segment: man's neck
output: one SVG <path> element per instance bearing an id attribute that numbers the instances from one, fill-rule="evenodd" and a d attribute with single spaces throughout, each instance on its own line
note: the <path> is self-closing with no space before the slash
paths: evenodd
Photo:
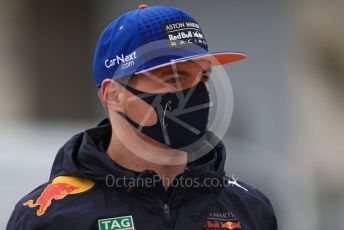
<path id="1" fill-rule="evenodd" d="M 185 161 L 181 164 L 176 165 L 164 164 L 160 164 L 148 161 L 140 157 L 140 153 L 135 153 L 129 150 L 128 146 L 121 141 L 116 134 L 117 133 L 113 130 L 110 142 L 107 151 L 106 151 L 109 157 L 118 164 L 125 168 L 129 169 L 134 171 L 141 172 L 147 169 L 155 171 L 160 177 L 166 190 L 170 184 L 173 178 L 174 178 L 185 170 L 187 160 L 185 152 L 179 154 L 184 154 Z M 166 151 L 162 150 L 162 152 L 157 154 L 164 154 L 168 156 L 172 150 L 166 149 Z"/>

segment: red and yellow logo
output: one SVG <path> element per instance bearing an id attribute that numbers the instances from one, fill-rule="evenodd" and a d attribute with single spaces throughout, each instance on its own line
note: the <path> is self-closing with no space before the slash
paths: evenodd
<path id="1" fill-rule="evenodd" d="M 203 228 L 204 229 L 232 229 L 230 230 L 236 229 L 240 229 L 242 228 L 240 222 L 238 221 L 225 221 L 225 222 L 218 220 L 208 220 L 204 223 Z"/>
<path id="2" fill-rule="evenodd" d="M 64 198 L 70 194 L 76 194 L 84 192 L 90 189 L 94 186 L 94 182 L 90 180 L 69 176 L 59 176 L 54 179 L 51 183 L 47 185 L 36 201 L 32 200 L 27 201 L 22 205 L 32 208 L 39 207 L 36 213 L 37 216 L 42 216 L 46 211 L 51 204 L 53 200 L 60 200 Z"/>
<path id="3" fill-rule="evenodd" d="M 222 223 L 222 228 L 233 229 L 241 229 L 241 227 L 240 222 L 236 222 L 228 221 L 224 223 Z"/>

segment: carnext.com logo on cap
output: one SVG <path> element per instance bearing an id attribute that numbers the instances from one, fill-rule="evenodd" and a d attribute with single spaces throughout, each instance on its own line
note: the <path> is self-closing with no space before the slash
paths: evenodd
<path id="1" fill-rule="evenodd" d="M 133 52 L 127 55 L 121 54 L 120 55 L 116 55 L 116 57 L 111 59 L 106 59 L 104 63 L 106 68 L 110 68 L 115 66 L 119 64 L 121 69 L 125 69 L 131 67 L 135 65 L 135 59 L 137 58 L 136 53 L 136 51 Z"/>

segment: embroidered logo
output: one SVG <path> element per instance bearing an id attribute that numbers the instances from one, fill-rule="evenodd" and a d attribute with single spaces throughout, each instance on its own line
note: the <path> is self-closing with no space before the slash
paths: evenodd
<path id="1" fill-rule="evenodd" d="M 165 38 L 168 40 L 170 48 L 181 48 L 186 47 L 191 45 L 195 45 L 200 46 L 204 48 L 207 48 L 207 43 L 199 25 L 197 23 L 190 21 L 178 21 L 176 22 L 170 23 L 162 25 L 162 28 L 165 35 Z"/>
<path id="2" fill-rule="evenodd" d="M 42 216 L 50 206 L 54 200 L 60 200 L 64 198 L 70 194 L 75 194 L 84 192 L 90 189 L 94 186 L 94 182 L 86 179 L 79 178 L 67 176 L 59 176 L 54 179 L 51 183 L 47 185 L 40 195 L 35 201 L 31 199 L 23 203 L 23 206 L 26 206 L 30 208 L 34 208 L 39 207 L 35 214 L 38 216 Z"/>
<path id="3" fill-rule="evenodd" d="M 124 216 L 111 218 L 103 219 L 98 220 L 98 222 L 99 230 L 135 230 L 133 219 L 131 215 L 129 216 Z"/>
<path id="4" fill-rule="evenodd" d="M 115 55 L 115 57 L 108 59 L 105 60 L 104 64 L 107 69 L 108 69 L 114 66 L 120 66 L 121 69 L 126 69 L 135 65 L 135 60 L 138 58 L 137 55 L 136 51 L 133 51 L 133 52 L 127 55 L 122 54 L 118 55 Z"/>
<path id="5" fill-rule="evenodd" d="M 203 225 L 203 229 L 206 230 L 214 230 L 233 229 L 242 229 L 242 227 L 241 223 L 234 213 L 230 212 L 211 212 L 213 213 L 209 213 L 208 218 L 207 216 L 206 220 Z"/>
<path id="6" fill-rule="evenodd" d="M 232 185 L 240 188 L 246 191 L 247 193 L 248 191 L 249 190 L 239 184 L 237 181 L 238 179 L 233 176 L 235 175 L 232 175 L 232 177 L 228 179 L 228 183 L 226 184 L 231 185 Z"/>

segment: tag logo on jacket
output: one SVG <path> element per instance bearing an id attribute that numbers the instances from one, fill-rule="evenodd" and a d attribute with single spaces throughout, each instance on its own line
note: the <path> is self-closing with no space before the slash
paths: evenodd
<path id="1" fill-rule="evenodd" d="M 235 215 L 234 213 L 228 212 L 218 213 L 220 212 L 215 212 L 213 213 L 209 213 L 208 218 L 207 216 L 206 220 L 203 225 L 203 229 L 206 230 L 217 230 L 232 229 L 230 230 L 237 229 L 243 229 L 239 220 Z"/>
<path id="2" fill-rule="evenodd" d="M 76 194 L 84 192 L 90 189 L 94 186 L 94 182 L 90 180 L 75 177 L 67 176 L 59 176 L 52 180 L 51 184 L 48 184 L 40 195 L 35 201 L 31 199 L 22 204 L 30 208 L 34 208 L 38 207 L 36 214 L 37 216 L 41 216 L 45 214 L 46 210 L 52 205 L 53 200 L 59 200 L 64 199 L 67 195 L 72 194 Z"/>
<path id="3" fill-rule="evenodd" d="M 131 215 L 129 216 L 124 216 L 111 218 L 103 219 L 98 220 L 98 222 L 99 230 L 135 230 L 135 229 L 132 216 Z"/>

